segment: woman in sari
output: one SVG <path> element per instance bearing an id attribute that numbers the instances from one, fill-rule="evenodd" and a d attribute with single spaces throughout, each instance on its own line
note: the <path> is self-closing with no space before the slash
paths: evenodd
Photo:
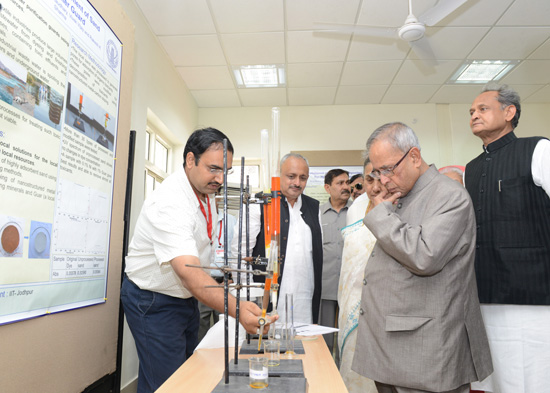
<path id="1" fill-rule="evenodd" d="M 350 393 L 358 392 L 365 393 L 377 393 L 374 381 L 362 376 L 351 370 L 351 366 L 355 350 L 358 321 L 364 272 L 368 259 L 376 241 L 375 236 L 363 225 L 363 218 L 373 207 L 370 200 L 380 193 L 385 188 L 379 181 L 369 176 L 373 168 L 367 157 L 364 168 L 364 187 L 367 191 L 354 201 L 347 214 L 347 226 L 342 229 L 344 243 L 338 296 L 339 310 L 339 323 L 340 331 L 338 336 L 340 355 L 340 373 Z"/>

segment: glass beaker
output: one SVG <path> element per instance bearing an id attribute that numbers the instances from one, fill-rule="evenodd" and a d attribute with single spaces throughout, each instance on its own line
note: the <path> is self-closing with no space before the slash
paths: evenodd
<path id="1" fill-rule="evenodd" d="M 268 370 L 267 363 L 268 359 L 265 357 L 250 357 L 249 360 L 249 384 L 251 388 L 259 389 L 264 388 L 268 386 Z"/>
<path id="2" fill-rule="evenodd" d="M 264 343 L 264 353 L 267 358 L 267 366 L 270 367 L 279 366 L 280 362 L 280 342 L 276 340 L 266 340 Z"/>

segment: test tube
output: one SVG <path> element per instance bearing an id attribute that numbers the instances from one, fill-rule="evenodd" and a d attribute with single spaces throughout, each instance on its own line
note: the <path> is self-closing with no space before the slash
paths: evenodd
<path id="1" fill-rule="evenodd" d="M 294 331 L 293 306 L 293 294 L 286 294 L 285 303 L 286 316 L 285 327 L 286 346 L 286 350 L 285 354 L 291 356 L 295 354 L 294 349 L 294 340 L 295 336 Z"/>
<path id="2" fill-rule="evenodd" d="M 261 177 L 261 186 L 264 192 L 269 192 L 270 190 L 271 181 L 270 168 L 271 164 L 270 159 L 269 134 L 268 129 L 262 129 L 260 134 L 261 138 L 261 142 L 260 146 L 261 150 L 261 169 L 260 173 Z"/>

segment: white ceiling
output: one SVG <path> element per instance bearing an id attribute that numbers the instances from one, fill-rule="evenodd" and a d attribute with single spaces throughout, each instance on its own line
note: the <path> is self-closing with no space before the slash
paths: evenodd
<path id="1" fill-rule="evenodd" d="M 520 64 L 500 81 L 515 87 L 524 102 L 550 102 L 550 0 L 470 0 L 433 27 L 427 27 L 426 36 L 438 61 L 437 65 L 431 66 L 420 60 L 405 42 L 398 39 L 364 37 L 353 33 L 318 31 L 317 22 L 399 27 L 403 24 L 408 13 L 408 0 L 135 0 L 200 107 L 229 107 L 373 104 L 470 103 L 480 90 L 480 85 L 452 85 L 447 82 L 464 60 L 498 59 L 503 60 L 521 60 Z M 238 89 L 231 72 L 232 65 L 284 64 L 287 72 L 287 85 L 282 88 Z M 413 13 L 419 17 L 439 0 L 412 0 Z"/>

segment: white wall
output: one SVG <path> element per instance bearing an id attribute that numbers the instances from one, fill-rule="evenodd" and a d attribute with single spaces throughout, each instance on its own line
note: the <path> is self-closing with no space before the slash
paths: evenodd
<path id="1" fill-rule="evenodd" d="M 428 163 L 434 163 L 439 167 L 447 165 L 463 165 L 481 153 L 481 140 L 472 134 L 469 125 L 469 105 L 424 104 L 422 105 L 365 105 L 284 107 L 280 108 L 280 124 L 281 156 L 292 150 L 353 150 L 364 149 L 367 138 L 376 128 L 385 123 L 395 121 L 401 121 L 412 127 L 419 137 L 423 156 Z M 199 108 L 199 123 L 215 127 L 227 134 L 235 149 L 235 157 L 260 158 L 260 130 L 264 128 L 271 129 L 271 108 L 260 107 L 256 108 Z M 529 104 L 523 106 L 519 126 L 516 131 L 517 136 L 543 135 L 550 138 L 550 104 Z"/>
<path id="2" fill-rule="evenodd" d="M 174 153 L 173 166 L 181 165 L 184 145 L 188 137 L 196 127 L 198 116 L 196 105 L 187 88 L 166 54 L 152 33 L 141 12 L 133 0 L 119 0 L 120 5 L 135 27 L 135 48 L 132 106 L 131 129 L 137 131 L 134 167 L 131 220 L 131 236 L 144 199 L 145 131 L 148 117 L 168 136 L 171 142 L 177 145 Z M 137 378 L 138 370 L 138 360 L 133 339 L 131 333 L 125 323 L 123 347 L 122 374 L 121 387 L 125 387 Z"/>
<path id="3" fill-rule="evenodd" d="M 369 135 L 378 126 L 391 121 L 401 121 L 410 125 L 418 132 L 419 136 L 436 134 L 436 105 L 349 105 L 344 106 L 320 106 L 280 107 L 280 126 L 281 156 L 292 150 L 362 150 Z M 199 113 L 199 122 L 218 128 L 229 136 L 235 148 L 235 157 L 259 157 L 260 131 L 263 128 L 271 129 L 271 108 L 200 108 Z M 433 147 L 429 157 L 434 159 L 439 157 L 438 143 L 433 143 Z"/>
<path id="4" fill-rule="evenodd" d="M 156 38 L 152 33 L 141 12 L 133 0 L 118 0 L 135 27 L 135 44 L 134 77 L 132 100 L 132 117 L 131 121 L 132 129 L 137 131 L 135 170 L 134 177 L 134 190 L 144 190 L 144 175 L 138 171 L 143 170 L 145 157 L 145 131 L 148 113 L 154 114 L 158 126 L 168 133 L 170 142 L 183 146 L 187 138 L 196 127 L 198 120 L 197 106 L 179 74 Z M 136 205 L 141 206 L 143 202 L 143 194 L 139 195 L 134 191 L 132 205 L 134 212 Z M 132 214 L 132 225 L 137 219 L 137 214 Z M 184 162 L 180 156 L 180 161 L 175 162 Z"/>

